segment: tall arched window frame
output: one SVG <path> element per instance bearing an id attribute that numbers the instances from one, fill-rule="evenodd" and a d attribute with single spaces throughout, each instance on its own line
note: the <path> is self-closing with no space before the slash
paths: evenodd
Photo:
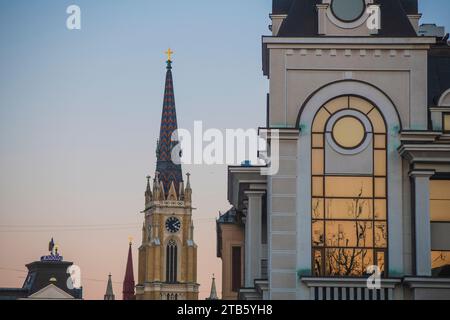
<path id="1" fill-rule="evenodd" d="M 167 245 L 166 252 L 166 282 L 169 283 L 177 283 L 178 261 L 178 249 L 177 244 L 175 240 L 170 240 Z"/>
<path id="2" fill-rule="evenodd" d="M 329 101 L 317 113 L 313 122 L 311 139 L 312 153 L 312 213 L 312 269 L 315 276 L 339 276 L 360 277 L 366 274 L 367 267 L 377 264 L 383 276 L 387 276 L 388 227 L 387 184 L 387 134 L 385 121 L 377 107 L 363 98 L 354 96 L 342 96 Z M 372 162 L 372 170 L 362 174 L 328 172 L 327 167 L 334 159 L 327 159 L 327 151 L 331 148 L 342 156 L 339 161 L 345 160 L 364 152 L 371 152 Z"/>

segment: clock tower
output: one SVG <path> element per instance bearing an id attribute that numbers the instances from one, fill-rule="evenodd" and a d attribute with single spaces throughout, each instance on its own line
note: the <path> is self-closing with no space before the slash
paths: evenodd
<path id="1" fill-rule="evenodd" d="M 172 135 L 177 129 L 177 121 L 172 73 L 172 61 L 171 56 L 173 52 L 169 48 L 168 53 L 166 80 L 160 134 L 157 146 L 157 167 L 152 184 L 151 177 L 147 177 L 147 186 L 145 194 L 145 208 L 143 212 L 145 216 L 142 233 L 142 244 L 139 250 L 139 276 L 136 288 L 136 300 L 198 300 L 199 285 L 197 281 L 197 246 L 194 240 L 194 227 L 192 219 L 192 191 L 190 183 L 190 174 L 186 175 L 186 184 L 183 178 L 181 165 L 174 163 L 172 156 L 179 148 L 178 142 L 173 139 Z"/>

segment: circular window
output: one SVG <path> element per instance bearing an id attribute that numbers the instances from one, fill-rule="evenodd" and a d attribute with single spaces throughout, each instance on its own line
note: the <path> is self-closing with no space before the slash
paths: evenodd
<path id="1" fill-rule="evenodd" d="M 355 117 L 351 116 L 344 116 L 335 122 L 332 130 L 332 134 L 333 138 L 338 145 L 343 148 L 348 149 L 352 149 L 356 148 L 362 144 L 365 139 L 366 135 L 366 131 L 364 125 L 360 120 Z"/>
<path id="2" fill-rule="evenodd" d="M 340 20 L 346 22 L 352 22 L 357 20 L 364 14 L 365 6 L 365 0 L 333 0 L 331 5 L 331 9 L 334 15 Z"/>

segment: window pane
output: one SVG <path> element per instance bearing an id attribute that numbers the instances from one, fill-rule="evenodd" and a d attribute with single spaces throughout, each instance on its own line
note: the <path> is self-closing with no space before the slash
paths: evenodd
<path id="1" fill-rule="evenodd" d="M 360 221 L 356 222 L 352 221 L 326 221 L 326 245 L 329 247 L 373 247 L 373 223 L 366 221 Z"/>
<path id="2" fill-rule="evenodd" d="M 323 271 L 322 252 L 321 250 L 314 250 L 314 272 L 315 276 L 321 276 L 323 275 Z"/>
<path id="3" fill-rule="evenodd" d="M 326 177 L 326 189 L 327 197 L 354 197 L 358 198 L 365 197 L 373 197 L 373 191 L 372 178 L 366 177 Z"/>
<path id="4" fill-rule="evenodd" d="M 450 200 L 431 200 L 430 203 L 430 209 L 431 221 L 444 222 L 450 222 Z"/>
<path id="5" fill-rule="evenodd" d="M 312 217 L 315 219 L 323 219 L 324 217 L 324 200 L 322 199 L 314 198 L 312 201 Z"/>
<path id="6" fill-rule="evenodd" d="M 346 109 L 349 107 L 349 98 L 348 96 L 344 96 L 333 100 L 326 104 L 325 107 L 331 114 L 337 113 L 336 112 L 341 110 Z"/>
<path id="7" fill-rule="evenodd" d="M 386 197 L 386 179 L 384 178 L 375 178 L 375 197 Z"/>
<path id="8" fill-rule="evenodd" d="M 374 153 L 374 161 L 375 165 L 374 170 L 374 174 L 377 176 L 386 176 L 386 152 L 384 151 L 376 150 Z"/>
<path id="9" fill-rule="evenodd" d="M 387 223 L 385 222 L 376 222 L 375 225 L 375 247 L 378 248 L 387 248 L 387 234 L 388 232 L 387 227 Z"/>
<path id="10" fill-rule="evenodd" d="M 387 213 L 386 215 L 387 209 L 387 204 L 386 200 L 377 200 L 379 199 L 375 200 L 375 220 L 387 220 Z"/>
<path id="11" fill-rule="evenodd" d="M 431 180 L 430 183 L 430 199 L 435 200 L 450 200 L 450 180 Z"/>
<path id="12" fill-rule="evenodd" d="M 363 199 L 353 198 L 351 199 L 327 199 L 325 207 L 326 213 L 326 219 L 337 219 L 341 220 L 352 219 L 372 219 L 372 211 L 373 201 L 368 199 Z"/>
<path id="13" fill-rule="evenodd" d="M 430 180 L 430 211 L 431 221 L 450 222 L 450 180 Z"/>
<path id="14" fill-rule="evenodd" d="M 368 115 L 369 119 L 371 120 L 374 132 L 375 133 L 386 133 L 386 129 L 383 118 L 377 109 L 373 109 Z"/>
<path id="15" fill-rule="evenodd" d="M 324 146 L 324 138 L 323 134 L 313 134 L 312 139 L 312 147 L 315 148 L 323 148 Z"/>
<path id="16" fill-rule="evenodd" d="M 323 149 L 313 149 L 312 152 L 312 169 L 313 175 L 323 175 L 324 173 L 324 153 Z"/>
<path id="17" fill-rule="evenodd" d="M 449 272 L 450 264 L 450 251 L 432 251 L 431 255 L 432 263 L 432 275 L 435 276 L 448 277 L 450 276 Z"/>
<path id="18" fill-rule="evenodd" d="M 358 110 L 365 114 L 368 114 L 374 107 L 372 104 L 365 100 L 357 97 L 351 97 L 350 100 L 350 108 Z"/>
<path id="19" fill-rule="evenodd" d="M 385 149 L 386 147 L 386 136 L 384 135 L 378 134 L 374 136 L 374 142 L 375 140 L 374 146 L 375 148 L 380 149 Z"/>
<path id="20" fill-rule="evenodd" d="M 324 244 L 324 221 L 322 220 L 313 220 L 312 225 L 312 238 L 313 246 L 317 247 L 319 246 L 323 246 Z"/>
<path id="21" fill-rule="evenodd" d="M 321 177 L 313 177 L 313 196 L 316 197 L 322 197 L 323 195 L 323 178 Z"/>
<path id="22" fill-rule="evenodd" d="M 450 131 L 450 114 L 445 114 L 444 117 L 444 131 Z"/>
<path id="23" fill-rule="evenodd" d="M 366 133 L 365 128 L 361 121 L 354 117 L 349 116 L 347 117 L 343 117 L 337 121 L 334 125 L 332 135 L 337 144 L 344 148 L 356 148 L 361 144 L 365 137 Z"/>
<path id="24" fill-rule="evenodd" d="M 313 133 L 320 133 L 325 131 L 325 126 L 326 122 L 330 116 L 330 114 L 325 110 L 327 109 L 322 108 L 318 113 L 314 121 L 313 127 L 312 129 Z"/>
<path id="25" fill-rule="evenodd" d="M 326 249 L 325 256 L 325 261 L 326 269 L 325 271 L 327 276 L 362 276 L 368 266 L 373 265 L 373 250 L 361 249 L 350 249 L 334 248 Z"/>
<path id="26" fill-rule="evenodd" d="M 385 252 L 378 251 L 377 254 L 377 265 L 379 268 L 381 273 L 384 274 L 385 270 Z"/>

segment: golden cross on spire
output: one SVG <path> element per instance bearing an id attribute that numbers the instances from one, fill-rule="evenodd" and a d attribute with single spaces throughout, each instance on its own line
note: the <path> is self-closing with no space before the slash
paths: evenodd
<path id="1" fill-rule="evenodd" d="M 168 61 L 172 61 L 171 58 L 171 57 L 174 52 L 169 48 L 168 51 L 164 52 L 166 53 L 168 57 Z"/>

